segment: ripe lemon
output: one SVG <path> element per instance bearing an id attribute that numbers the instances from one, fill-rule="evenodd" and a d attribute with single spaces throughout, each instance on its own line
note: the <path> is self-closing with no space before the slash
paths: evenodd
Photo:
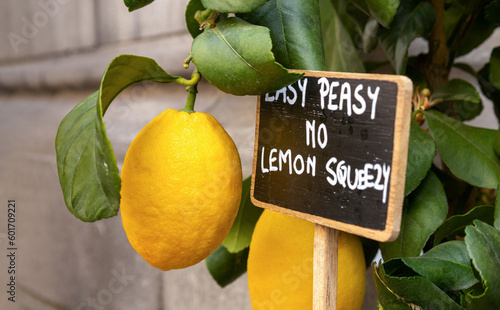
<path id="1" fill-rule="evenodd" d="M 313 249 L 315 224 L 308 221 L 271 211 L 265 209 L 256 225 L 252 238 L 248 261 L 248 280 L 250 296 L 253 310 L 307 310 L 313 308 Z M 337 306 L 337 310 L 355 310 L 361 308 L 365 290 L 366 269 L 362 246 L 359 237 L 339 231 Z"/>
<path id="2" fill-rule="evenodd" d="M 232 139 L 214 117 L 206 113 L 195 112 L 190 114 L 182 111 L 166 110 L 144 127 L 131 144 L 126 154 L 121 173 L 122 184 L 121 191 L 121 215 L 124 229 L 132 246 L 150 265 L 165 270 L 184 268 L 196 264 L 205 258 L 220 245 L 230 229 L 237 213 L 241 197 L 242 176 L 241 163 L 237 149 Z"/>

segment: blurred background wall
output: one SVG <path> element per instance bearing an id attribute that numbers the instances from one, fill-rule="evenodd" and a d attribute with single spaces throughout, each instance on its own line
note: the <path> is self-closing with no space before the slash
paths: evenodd
<path id="1" fill-rule="evenodd" d="M 55 159 L 54 139 L 60 121 L 79 102 L 95 90 L 107 65 L 115 57 L 124 53 L 153 57 L 169 74 L 189 76 L 191 71 L 183 69 L 182 62 L 188 55 L 192 41 L 184 26 L 184 11 L 188 0 L 158 0 L 143 9 L 129 13 L 121 0 L 1 0 L 0 5 L 0 191 L 0 284 L 0 309 L 26 309 L 41 310 L 52 309 L 189 310 L 193 309 L 214 310 L 251 309 L 245 275 L 225 289 L 220 289 L 207 272 L 203 262 L 185 270 L 163 272 L 151 267 L 130 247 L 122 227 L 120 216 L 94 223 L 83 223 L 72 216 L 65 207 L 59 184 Z M 129 144 L 142 127 L 166 108 L 183 108 L 186 95 L 183 86 L 154 84 L 136 86 L 127 90 L 117 98 L 105 116 L 107 131 L 120 167 Z M 232 97 L 203 82 L 197 102 L 197 109 L 214 115 L 234 139 L 241 154 L 244 176 L 248 176 L 251 170 L 255 120 L 255 97 Z M 17 290 L 16 303 L 8 302 L 5 290 L 8 277 L 6 210 L 8 200 L 15 200 L 17 205 Z M 486 48 L 476 51 L 466 59 L 478 69 L 488 60 L 491 48 L 500 42 L 498 31 Z M 484 97 L 485 108 L 482 116 L 475 121 L 477 125 L 498 128 L 491 105 Z M 375 309 L 376 296 L 369 271 L 364 309 Z M 426 45 L 417 41 L 412 47 L 415 53 Z"/>

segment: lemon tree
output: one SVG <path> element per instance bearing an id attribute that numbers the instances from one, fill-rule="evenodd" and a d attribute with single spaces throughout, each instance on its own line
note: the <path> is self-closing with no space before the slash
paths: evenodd
<path id="1" fill-rule="evenodd" d="M 389 243 L 379 243 L 362 240 L 365 260 L 369 265 L 376 251 L 381 250 L 384 261 L 372 264 L 372 270 L 381 309 L 500 309 L 500 200 L 496 198 L 500 177 L 500 133 L 496 130 L 471 126 L 463 123 L 481 114 L 484 96 L 493 102 L 497 118 L 500 101 L 500 46 L 492 49 L 489 60 L 479 69 L 456 59 L 473 51 L 492 35 L 499 24 L 500 1 L 496 0 L 384 0 L 189 0 L 185 13 L 186 27 L 193 39 L 191 52 L 183 65 L 191 70 L 191 79 L 169 75 L 152 59 L 130 55 L 116 57 L 104 72 L 99 90 L 83 100 L 62 121 L 56 137 L 58 173 L 65 202 L 69 211 L 82 221 L 92 222 L 117 215 L 120 207 L 127 235 L 132 245 L 151 264 L 161 269 L 183 268 L 170 253 L 183 253 L 187 266 L 206 258 L 207 268 L 219 285 L 226 286 L 249 268 L 251 294 L 256 298 L 255 282 L 280 282 L 279 276 L 260 280 L 255 275 L 266 273 L 255 255 L 263 249 L 282 251 L 291 258 L 305 256 L 309 251 L 284 250 L 265 242 L 281 231 L 260 234 L 254 231 L 262 211 L 250 203 L 250 180 L 238 174 L 239 169 L 212 165 L 203 173 L 203 164 L 192 166 L 195 176 L 155 160 L 153 153 L 169 157 L 178 154 L 179 165 L 187 165 L 202 134 L 194 132 L 179 145 L 152 130 L 180 133 L 181 128 L 208 128 L 208 141 L 225 140 L 217 154 L 232 163 L 238 156 L 215 121 L 194 109 L 197 87 L 202 76 L 220 90 L 233 95 L 256 95 L 280 89 L 302 77 L 299 73 L 290 73 L 288 69 L 321 70 L 376 73 L 381 71 L 410 76 L 415 86 L 401 233 L 397 240 Z M 128 158 L 120 175 L 103 119 L 108 107 L 124 88 L 144 81 L 179 84 L 187 88 L 186 104 L 180 103 L 178 112 L 165 112 L 170 121 L 163 123 L 164 114 L 143 132 L 131 146 Z M 182 223 L 192 219 L 197 224 L 213 220 L 212 201 L 222 206 L 213 225 L 185 233 Z M 428 49 L 415 56 L 408 55 L 409 45 L 418 37 L 428 42 Z M 140 212 L 141 204 L 133 201 L 140 195 L 147 195 L 150 191 L 159 196 Z M 151 4 L 156 0 L 124 0 L 130 12 Z M 479 88 L 465 80 L 449 78 L 454 67 L 478 82 Z M 215 169 L 228 175 L 213 182 L 203 179 L 200 174 L 218 175 Z M 157 173 L 149 187 L 141 176 L 149 169 Z M 135 227 L 147 222 L 152 228 L 139 234 Z M 204 196 L 205 180 L 217 189 Z M 193 241 L 195 237 L 211 240 L 209 245 Z M 168 145 L 160 147 L 151 141 L 165 139 Z M 161 236 L 170 234 L 175 241 L 164 242 Z M 150 152 L 133 145 L 152 145 Z M 289 239 L 295 238 L 293 231 L 282 231 Z M 184 117 L 192 120 L 182 125 L 176 121 Z M 281 288 L 286 293 L 294 287 L 292 283 Z M 361 300 L 361 296 L 351 296 L 352 304 Z M 359 241 L 347 241 L 348 249 Z M 308 292 L 300 296 L 300 300 L 309 298 Z M 198 118 L 206 120 L 200 123 L 193 121 Z"/>

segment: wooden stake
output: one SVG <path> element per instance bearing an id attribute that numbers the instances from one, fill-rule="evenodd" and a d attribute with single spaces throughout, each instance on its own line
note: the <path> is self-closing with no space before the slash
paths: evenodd
<path id="1" fill-rule="evenodd" d="M 316 224 L 315 228 L 314 243 L 314 263 L 313 268 L 314 272 L 313 279 L 313 310 L 337 310 L 337 272 L 338 268 L 337 264 L 338 258 L 338 231 L 328 227 Z"/>

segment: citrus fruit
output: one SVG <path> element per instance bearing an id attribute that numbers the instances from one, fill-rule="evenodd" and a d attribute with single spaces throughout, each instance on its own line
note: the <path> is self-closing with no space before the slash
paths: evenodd
<path id="1" fill-rule="evenodd" d="M 256 225 L 252 238 L 248 261 L 248 280 L 250 296 L 253 310 L 304 310 L 313 309 L 313 252 L 315 224 L 305 220 L 293 217 L 265 209 Z M 338 250 L 338 267 L 337 310 L 355 310 L 361 308 L 364 296 L 366 271 L 363 250 L 359 237 L 339 231 Z"/>
<path id="2" fill-rule="evenodd" d="M 131 144 L 126 154 L 121 173 L 122 184 L 121 191 L 121 216 L 124 229 L 132 246 L 150 265 L 165 270 L 184 268 L 196 264 L 205 258 L 219 246 L 229 231 L 236 216 L 241 198 L 242 175 L 240 158 L 236 147 L 232 139 L 214 117 L 206 113 L 195 112 L 191 114 L 183 111 L 166 110 L 144 127 Z"/>

